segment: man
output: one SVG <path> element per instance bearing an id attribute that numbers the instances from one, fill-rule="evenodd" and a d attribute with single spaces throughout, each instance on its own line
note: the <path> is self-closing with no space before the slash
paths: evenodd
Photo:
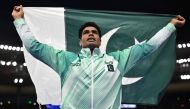
<path id="1" fill-rule="evenodd" d="M 67 109 L 119 109 L 121 102 L 121 85 L 122 77 L 126 74 L 129 69 L 133 67 L 134 63 L 135 63 L 143 57 L 147 55 L 161 45 L 164 41 L 168 39 L 171 34 L 175 31 L 176 27 L 180 27 L 184 25 L 185 19 L 181 16 L 177 16 L 171 20 L 168 24 L 153 36 L 150 40 L 145 43 L 135 45 L 129 48 L 125 49 L 121 51 L 113 52 L 106 54 L 101 53 L 99 48 L 101 44 L 101 32 L 99 28 L 95 23 L 89 22 L 83 25 L 82 26 L 79 31 L 79 36 L 80 40 L 79 44 L 82 48 L 79 54 L 61 50 L 57 50 L 50 46 L 41 43 L 36 40 L 33 35 L 29 28 L 26 24 L 23 17 L 24 13 L 22 7 L 23 6 L 15 6 L 13 10 L 12 15 L 15 20 L 14 23 L 18 33 L 20 36 L 23 43 L 26 48 L 32 55 L 46 64 L 56 71 L 60 75 L 61 79 L 62 87 L 63 91 L 62 95 L 63 101 L 62 109 Z"/>

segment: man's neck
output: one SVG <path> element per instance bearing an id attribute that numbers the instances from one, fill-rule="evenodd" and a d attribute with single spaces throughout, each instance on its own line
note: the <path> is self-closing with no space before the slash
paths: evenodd
<path id="1" fill-rule="evenodd" d="M 94 48 L 90 48 L 91 54 L 92 56 L 93 54 Z"/>
<path id="2" fill-rule="evenodd" d="M 93 54 L 93 52 L 95 48 L 96 47 L 92 45 L 92 46 L 87 47 L 90 49 L 91 53 L 92 56 Z"/>

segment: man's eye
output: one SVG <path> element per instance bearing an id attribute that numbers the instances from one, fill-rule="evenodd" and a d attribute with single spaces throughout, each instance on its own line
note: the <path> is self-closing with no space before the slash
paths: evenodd
<path id="1" fill-rule="evenodd" d="M 93 35 L 94 34 L 98 34 L 98 31 L 94 30 L 92 30 Z"/>
<path id="2" fill-rule="evenodd" d="M 89 31 L 91 30 L 84 30 L 82 34 L 90 34 L 90 33 L 94 34 L 98 34 L 98 31 L 94 30 Z"/>
<path id="3" fill-rule="evenodd" d="M 83 34 L 88 34 L 89 32 L 89 30 L 85 30 L 84 32 L 83 30 Z"/>

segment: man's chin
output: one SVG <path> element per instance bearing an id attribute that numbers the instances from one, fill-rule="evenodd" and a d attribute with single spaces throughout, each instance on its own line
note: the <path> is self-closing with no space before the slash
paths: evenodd
<path id="1" fill-rule="evenodd" d="M 89 48 L 91 49 L 99 47 L 95 44 L 89 44 L 88 47 Z"/>

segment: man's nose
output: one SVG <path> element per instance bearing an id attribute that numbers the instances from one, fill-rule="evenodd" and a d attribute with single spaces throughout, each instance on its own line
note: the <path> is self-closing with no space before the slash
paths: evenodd
<path id="1" fill-rule="evenodd" d="M 89 33 L 89 36 L 94 36 L 94 34 L 91 30 Z"/>
<path id="2" fill-rule="evenodd" d="M 89 34 L 94 34 L 93 31 L 89 31 Z"/>
<path id="3" fill-rule="evenodd" d="M 94 36 L 94 34 L 93 33 L 89 33 L 88 37 L 89 36 Z"/>

